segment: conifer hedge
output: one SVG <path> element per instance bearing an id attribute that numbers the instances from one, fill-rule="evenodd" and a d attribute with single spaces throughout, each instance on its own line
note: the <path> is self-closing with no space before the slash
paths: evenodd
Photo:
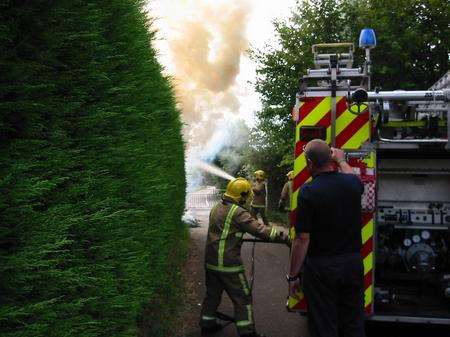
<path id="1" fill-rule="evenodd" d="M 178 277 L 184 232 L 181 222 L 185 196 L 184 149 L 180 132 L 181 126 L 170 83 L 163 76 L 151 45 L 152 38 L 141 1 L 119 0 L 46 0 L 2 0 L 0 4 L 0 303 L 0 335 L 5 337 L 68 336 L 165 336 L 177 298 L 174 284 Z"/>

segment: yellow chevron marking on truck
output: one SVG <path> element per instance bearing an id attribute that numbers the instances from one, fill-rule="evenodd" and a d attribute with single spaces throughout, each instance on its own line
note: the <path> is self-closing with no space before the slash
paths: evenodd
<path id="1" fill-rule="evenodd" d="M 296 210 L 296 209 L 298 205 L 297 206 L 297 201 L 299 190 L 298 188 L 297 190 L 293 192 L 291 202 L 291 211 Z"/>
<path id="2" fill-rule="evenodd" d="M 366 223 L 362 229 L 362 233 L 361 231 L 362 237 L 362 244 L 365 244 L 368 240 L 372 238 L 373 234 L 373 218 L 368 222 Z"/>
<path id="3" fill-rule="evenodd" d="M 296 159 L 295 157 L 294 166 L 294 170 L 295 176 L 303 170 L 306 166 L 306 157 L 304 153 L 301 153 Z"/>
<path id="4" fill-rule="evenodd" d="M 365 141 L 369 139 L 370 131 L 370 125 L 369 120 L 342 146 L 342 149 L 356 149 L 360 148 L 361 144 L 365 142 Z"/>
<path id="5" fill-rule="evenodd" d="M 365 307 L 371 303 L 372 303 L 373 293 L 373 286 L 371 285 L 364 291 L 365 303 Z"/>
<path id="6" fill-rule="evenodd" d="M 373 265 L 373 252 L 372 252 L 366 256 L 363 260 L 364 268 L 364 275 L 365 275 L 372 269 Z"/>
<path id="7" fill-rule="evenodd" d="M 357 115 L 356 115 L 352 113 L 347 109 L 337 118 L 336 123 L 336 136 L 340 134 L 353 120 L 357 118 Z"/>

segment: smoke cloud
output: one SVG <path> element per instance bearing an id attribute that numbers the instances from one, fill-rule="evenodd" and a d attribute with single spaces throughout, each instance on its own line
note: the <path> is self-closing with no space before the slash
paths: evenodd
<path id="1" fill-rule="evenodd" d="M 248 47 L 248 42 L 245 36 L 245 27 L 248 8 L 243 1 L 236 1 L 230 5 L 208 6 L 199 6 L 195 17 L 191 17 L 180 23 L 175 35 L 169 41 L 174 67 L 175 88 L 180 102 L 183 119 L 186 124 L 184 132 L 190 146 L 205 144 L 212 136 L 220 120 L 228 113 L 235 113 L 239 108 L 239 102 L 235 94 L 233 86 L 238 75 L 241 56 L 245 53 Z"/>
<path id="2" fill-rule="evenodd" d="M 162 33 L 161 37 L 166 43 L 165 49 L 170 59 L 168 71 L 172 78 L 184 124 L 183 134 L 187 142 L 187 169 L 190 190 L 202 180 L 195 163 L 199 160 L 212 161 L 224 146 L 231 144 L 229 127 L 233 125 L 232 119 L 238 112 L 240 104 L 236 94 L 236 78 L 240 70 L 240 62 L 249 46 L 246 36 L 246 25 L 250 9 L 248 2 L 243 0 L 221 1 L 193 0 L 172 2 L 161 0 L 160 6 L 163 10 L 162 19 L 169 23 L 165 28 L 158 27 Z M 184 13 L 178 16 L 174 13 Z"/>

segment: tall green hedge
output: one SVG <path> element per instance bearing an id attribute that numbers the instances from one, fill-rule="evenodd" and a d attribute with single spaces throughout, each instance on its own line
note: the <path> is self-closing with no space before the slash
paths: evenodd
<path id="1" fill-rule="evenodd" d="M 0 335 L 5 337 L 40 336 L 164 336 L 176 293 L 173 285 L 178 276 L 179 248 L 184 239 L 181 221 L 185 198 L 184 148 L 180 132 L 181 126 L 170 82 L 163 76 L 151 45 L 152 38 L 141 1 L 119 0 L 46 0 L 2 0 L 0 4 L 0 319 Z"/>

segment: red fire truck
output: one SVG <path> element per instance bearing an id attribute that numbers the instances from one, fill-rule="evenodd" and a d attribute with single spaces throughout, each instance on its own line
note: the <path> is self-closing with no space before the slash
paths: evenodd
<path id="1" fill-rule="evenodd" d="M 315 69 L 310 69 L 300 80 L 300 87 L 293 110 L 293 119 L 295 123 L 295 155 L 291 218 L 291 226 L 296 222 L 297 196 L 302 185 L 310 180 L 303 148 L 308 141 L 315 138 L 326 140 L 330 145 L 344 150 L 351 165 L 361 178 L 366 188 L 362 198 L 362 253 L 364 260 L 365 309 L 369 320 L 419 323 L 450 324 L 450 106 L 449 71 L 429 89 L 420 91 L 371 91 L 371 65 L 370 52 L 377 42 L 372 29 L 364 29 L 360 36 L 360 47 L 365 50 L 365 62 L 361 68 L 353 68 L 354 45 L 350 43 L 319 44 L 312 46 Z M 292 311 L 305 311 L 308 307 L 303 295 L 301 291 L 288 299 L 288 309 Z"/>

